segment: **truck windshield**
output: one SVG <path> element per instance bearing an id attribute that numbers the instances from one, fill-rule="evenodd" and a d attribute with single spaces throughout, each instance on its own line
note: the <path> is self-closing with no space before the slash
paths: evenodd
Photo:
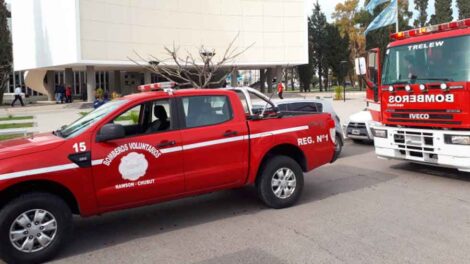
<path id="1" fill-rule="evenodd" d="M 410 44 L 391 48 L 386 51 L 382 80 L 384 85 L 402 84 L 411 83 L 444 82 L 454 81 L 458 82 L 470 80 L 470 36 L 457 37 Z"/>
<path id="2" fill-rule="evenodd" d="M 75 121 L 69 125 L 64 127 L 61 130 L 54 132 L 59 136 L 66 138 L 74 137 L 78 135 L 93 124 L 105 117 L 111 112 L 128 101 L 122 99 L 120 100 L 112 101 L 105 104 L 82 117 Z"/>

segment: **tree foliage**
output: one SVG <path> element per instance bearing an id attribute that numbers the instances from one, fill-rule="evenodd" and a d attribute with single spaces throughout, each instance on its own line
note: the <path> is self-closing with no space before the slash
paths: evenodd
<path id="1" fill-rule="evenodd" d="M 418 12 L 419 13 L 417 19 L 415 19 L 414 24 L 415 27 L 423 27 L 427 25 L 428 20 L 428 16 L 427 12 L 428 4 L 429 0 L 414 0 L 415 8 Z"/>
<path id="2" fill-rule="evenodd" d="M 369 32 L 366 37 L 366 50 L 374 48 L 380 48 L 381 52 L 381 59 L 383 59 L 385 52 L 386 47 L 390 41 L 390 35 L 395 32 L 396 25 L 394 24 Z M 412 16 L 412 12 L 409 11 L 409 4 L 408 0 L 399 0 L 398 2 L 399 10 L 398 14 L 399 30 L 401 31 L 410 29 L 409 22 Z M 380 14 L 385 7 L 387 7 L 388 3 L 382 5 L 378 7 L 374 10 L 374 15 L 372 15 L 363 8 L 355 17 L 355 22 L 359 24 L 363 31 L 369 25 L 376 16 Z M 369 1 L 365 0 L 364 7 L 365 7 Z"/>
<path id="3" fill-rule="evenodd" d="M 470 18 L 470 1 L 468 0 L 457 0 L 457 4 L 459 12 L 459 19 L 463 19 Z"/>
<path id="4" fill-rule="evenodd" d="M 435 0 L 435 14 L 431 16 L 430 23 L 431 24 L 439 24 L 449 22 L 453 20 L 452 11 L 452 0 Z M 468 3 L 468 0 L 464 0 L 467 1 Z"/>
<path id="5" fill-rule="evenodd" d="M 313 61 L 319 77 L 319 83 L 320 91 L 323 91 L 322 82 L 322 76 L 327 78 L 328 72 L 325 72 L 325 68 L 327 65 L 326 53 L 327 53 L 329 43 L 327 41 L 327 22 L 325 14 L 321 10 L 321 8 L 318 2 L 315 2 L 313 12 L 309 20 L 309 35 L 311 39 L 312 45 Z"/>
<path id="6" fill-rule="evenodd" d="M 345 78 L 348 74 L 348 72 L 352 65 L 350 58 L 350 42 L 348 34 L 341 36 L 338 26 L 333 24 L 327 24 L 327 41 L 330 45 L 327 51 L 326 58 L 328 67 L 340 83 L 343 83 Z"/>
<path id="7" fill-rule="evenodd" d="M 9 31 L 7 19 L 10 15 L 9 11 L 7 10 L 5 0 L 0 0 L 0 104 L 3 103 L 3 95 L 6 89 L 12 69 L 12 47 L 10 31 Z"/>
<path id="8" fill-rule="evenodd" d="M 350 56 L 349 61 L 353 62 L 355 58 L 362 56 L 365 52 L 365 37 L 360 28 L 356 27 L 356 21 L 355 19 L 358 14 L 359 10 L 359 0 L 347 0 L 343 3 L 338 3 L 335 8 L 335 12 L 332 14 L 332 18 L 335 19 L 335 24 L 337 25 L 340 32 L 343 37 L 347 35 L 349 39 L 349 50 Z M 351 71 L 350 74 L 352 80 L 355 76 Z M 353 86 L 355 81 L 351 80 L 353 84 Z M 349 68 L 352 70 L 352 67 Z"/>

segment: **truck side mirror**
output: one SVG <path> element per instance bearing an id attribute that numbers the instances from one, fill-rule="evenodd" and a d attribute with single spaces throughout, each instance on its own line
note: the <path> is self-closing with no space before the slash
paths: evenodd
<path id="1" fill-rule="evenodd" d="M 122 138 L 125 136 L 125 130 L 123 126 L 119 124 L 115 124 L 111 123 L 103 126 L 99 131 L 96 137 L 96 142 L 101 142 Z"/>
<path id="2" fill-rule="evenodd" d="M 368 52 L 367 63 L 367 72 L 366 70 L 368 86 L 373 90 L 373 100 L 376 102 L 380 101 L 379 100 L 379 88 L 381 84 L 380 75 L 380 63 L 379 56 L 380 54 L 379 49 L 374 49 Z"/>
<path id="3" fill-rule="evenodd" d="M 366 61 L 364 57 L 360 57 L 355 59 L 355 71 L 357 76 L 361 76 L 366 75 Z"/>

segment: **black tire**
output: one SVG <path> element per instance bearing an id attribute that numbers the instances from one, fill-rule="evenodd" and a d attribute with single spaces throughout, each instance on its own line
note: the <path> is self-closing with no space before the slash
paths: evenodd
<path id="1" fill-rule="evenodd" d="M 343 145 L 343 143 L 340 135 L 336 134 L 335 139 L 335 159 L 339 157 L 341 153 Z"/>
<path id="2" fill-rule="evenodd" d="M 68 205 L 61 199 L 54 195 L 46 193 L 30 193 L 21 196 L 11 201 L 2 208 L 0 212 L 0 257 L 8 263 L 40 263 L 48 260 L 55 256 L 63 245 L 67 243 L 67 238 L 70 237 L 72 230 L 72 214 Z M 29 211 L 33 213 L 39 209 L 41 213 L 47 212 L 48 214 L 42 218 L 46 221 L 52 222 L 50 216 L 55 218 L 56 225 L 50 225 L 56 227 L 55 231 L 44 231 L 36 236 L 40 237 L 43 233 L 53 238 L 43 249 L 39 249 L 35 252 L 23 252 L 16 248 L 10 240 L 10 229 L 19 216 L 24 213 Z M 34 243 L 35 247 L 40 246 L 38 239 Z M 19 229 L 26 229 L 18 225 Z M 36 224 L 33 218 L 32 225 Z M 29 221 L 35 216 L 30 216 Z M 19 244 L 23 240 L 19 240 Z"/>
<path id="3" fill-rule="evenodd" d="M 289 207 L 296 203 L 300 196 L 304 185 L 303 172 L 299 164 L 291 158 L 286 156 L 276 156 L 269 159 L 263 166 L 258 177 L 256 186 L 259 198 L 269 207 L 277 209 Z M 281 169 L 289 169 L 295 178 L 295 187 L 290 195 L 284 198 L 281 198 L 275 194 L 275 190 L 273 190 L 272 182 L 274 178 L 280 177 L 274 174 Z"/>

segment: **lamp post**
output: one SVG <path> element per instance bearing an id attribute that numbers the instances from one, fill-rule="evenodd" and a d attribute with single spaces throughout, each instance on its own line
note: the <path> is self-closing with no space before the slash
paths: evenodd
<path id="1" fill-rule="evenodd" d="M 210 51 L 203 49 L 200 51 L 200 55 L 203 60 L 204 64 L 203 71 L 202 73 L 204 77 L 204 82 L 205 82 L 208 75 L 208 72 L 210 72 L 210 62 L 215 55 L 215 53 L 214 51 Z M 205 87 L 200 87 L 203 88 Z"/>
<path id="2" fill-rule="evenodd" d="M 346 85 L 345 78 L 343 78 L 343 100 L 345 103 L 346 99 Z M 346 68 L 348 61 L 342 60 L 344 61 L 340 61 L 340 64 L 344 72 L 346 69 Z"/>

